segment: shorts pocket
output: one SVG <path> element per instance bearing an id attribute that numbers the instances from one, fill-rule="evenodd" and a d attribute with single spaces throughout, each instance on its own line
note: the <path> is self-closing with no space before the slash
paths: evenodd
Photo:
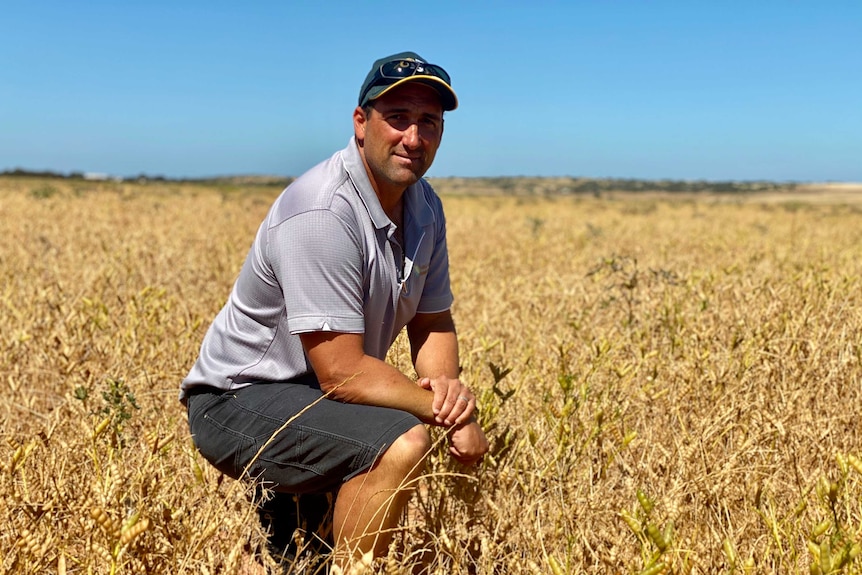
<path id="1" fill-rule="evenodd" d="M 227 428 L 217 422 L 208 413 L 204 413 L 200 417 L 196 426 L 195 435 L 195 443 L 200 453 L 217 469 L 223 473 L 235 479 L 241 478 L 245 463 L 252 457 L 245 454 L 254 449 L 254 442 L 252 438 Z"/>

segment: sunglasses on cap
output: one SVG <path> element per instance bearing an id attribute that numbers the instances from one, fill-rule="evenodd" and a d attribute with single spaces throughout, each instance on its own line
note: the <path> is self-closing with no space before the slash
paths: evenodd
<path id="1" fill-rule="evenodd" d="M 442 67 L 416 60 L 407 59 L 389 61 L 381 65 L 375 75 L 378 79 L 401 79 L 417 75 L 423 75 L 436 77 L 443 80 L 447 84 L 451 84 L 451 80 L 448 74 Z"/>
<path id="2" fill-rule="evenodd" d="M 450 77 L 446 71 L 441 67 L 433 64 L 429 64 L 414 58 L 397 58 L 380 64 L 367 78 L 359 100 L 361 105 L 373 89 L 388 86 L 402 80 L 413 77 L 429 77 L 437 79 L 449 87 L 451 83 Z"/>

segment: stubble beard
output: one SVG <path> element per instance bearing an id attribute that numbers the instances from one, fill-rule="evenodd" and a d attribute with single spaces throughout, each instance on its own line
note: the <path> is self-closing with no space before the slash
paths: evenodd
<path id="1" fill-rule="evenodd" d="M 423 157 L 415 166 L 408 168 L 401 164 L 400 159 L 395 159 L 395 164 L 391 163 L 385 167 L 382 174 L 388 182 L 394 186 L 403 186 L 405 189 L 419 181 L 427 171 L 429 166 Z"/>

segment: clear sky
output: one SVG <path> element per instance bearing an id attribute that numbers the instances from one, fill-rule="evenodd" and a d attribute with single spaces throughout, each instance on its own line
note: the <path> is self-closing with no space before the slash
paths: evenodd
<path id="1" fill-rule="evenodd" d="M 362 80 L 375 58 L 408 49 L 449 70 L 462 106 L 447 116 L 443 143 L 428 176 L 563 176 L 731 180 L 862 181 L 862 0 L 779 1 L 445 1 L 417 3 L 370 1 L 229 1 L 215 0 L 79 1 L 6 0 L 0 9 L 0 169 L 102 172 L 126 176 L 142 173 L 179 177 L 243 174 L 297 175 L 345 145 L 352 134 L 351 116 Z"/>

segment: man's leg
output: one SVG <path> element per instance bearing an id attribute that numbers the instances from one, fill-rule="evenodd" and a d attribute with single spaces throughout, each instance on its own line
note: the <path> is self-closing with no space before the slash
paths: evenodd
<path id="1" fill-rule="evenodd" d="M 261 524 L 269 534 L 268 545 L 270 553 L 275 557 L 291 558 L 308 551 L 320 555 L 327 554 L 334 544 L 332 537 L 332 521 L 331 508 L 332 494 L 296 494 L 280 492 L 271 492 L 264 501 L 263 489 L 259 486 L 255 493 L 258 500 L 258 512 Z M 298 528 L 304 532 L 304 541 L 299 545 L 293 535 Z"/>
<path id="2" fill-rule="evenodd" d="M 378 558 L 386 551 L 401 514 L 415 486 L 410 482 L 421 474 L 425 458 L 431 448 L 431 438 L 425 426 L 420 424 L 415 426 L 400 436 L 383 454 L 378 462 L 368 471 L 351 478 L 342 485 L 336 498 L 333 521 L 336 546 L 336 561 L 346 564 L 370 551 Z"/>
<path id="3" fill-rule="evenodd" d="M 429 433 L 415 416 L 397 410 L 323 400 L 320 389 L 300 383 L 256 384 L 229 392 L 195 395 L 189 399 L 189 423 L 198 449 L 214 466 L 231 477 L 261 480 L 281 491 L 292 493 L 315 493 L 338 490 L 332 526 L 337 549 L 346 549 L 345 558 L 353 550 L 360 554 L 373 549 L 382 555 L 392 536 L 391 532 L 380 533 L 377 545 L 374 540 L 378 532 L 395 526 L 409 496 L 409 492 L 396 493 L 399 486 L 404 487 L 421 473 L 421 464 L 431 444 Z M 383 511 L 376 513 L 385 502 Z"/>

